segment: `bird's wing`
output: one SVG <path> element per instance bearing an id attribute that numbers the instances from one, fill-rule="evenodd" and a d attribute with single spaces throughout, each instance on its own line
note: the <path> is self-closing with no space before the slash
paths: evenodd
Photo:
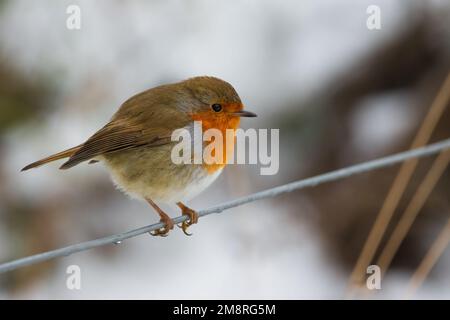
<path id="1" fill-rule="evenodd" d="M 173 130 L 187 126 L 190 119 L 184 114 L 171 106 L 154 104 L 151 99 L 140 99 L 139 96 L 135 96 L 123 104 L 119 110 L 114 116 L 111 121 L 86 141 L 77 152 L 72 155 L 67 162 L 62 165 L 60 169 L 68 169 L 80 163 L 100 155 L 144 146 L 149 147 L 154 147 L 170 143 Z"/>

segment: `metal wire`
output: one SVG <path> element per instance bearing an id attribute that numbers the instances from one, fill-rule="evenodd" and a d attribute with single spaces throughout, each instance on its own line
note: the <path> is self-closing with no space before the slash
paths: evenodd
<path id="1" fill-rule="evenodd" d="M 450 138 L 424 147 L 399 153 L 382 158 L 366 162 L 316 176 L 272 188 L 230 201 L 204 210 L 197 211 L 200 217 L 216 213 L 220 213 L 228 209 L 259 200 L 274 197 L 282 194 L 309 187 L 313 187 L 323 183 L 329 182 L 341 179 L 357 174 L 367 172 L 392 165 L 411 159 L 435 154 L 443 150 L 450 149 Z M 7 262 L 0 265 L 0 273 L 2 273 L 56 258 L 68 256 L 75 253 L 110 244 L 119 243 L 127 239 L 135 237 L 158 229 L 164 227 L 164 224 L 160 222 L 126 232 L 73 245 Z M 188 216 L 184 215 L 172 219 L 175 224 L 180 223 L 188 219 Z"/>

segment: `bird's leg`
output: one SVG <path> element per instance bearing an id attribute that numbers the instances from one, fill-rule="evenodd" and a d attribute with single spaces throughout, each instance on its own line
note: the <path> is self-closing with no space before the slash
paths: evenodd
<path id="1" fill-rule="evenodd" d="M 163 237 L 167 236 L 169 231 L 173 229 L 174 225 L 174 224 L 171 218 L 154 203 L 151 199 L 147 198 L 146 197 L 147 202 L 156 210 L 159 215 L 161 219 L 159 220 L 164 223 L 166 225 L 162 228 L 149 233 L 153 236 L 163 236 Z"/>
<path id="2" fill-rule="evenodd" d="M 187 228 L 193 224 L 197 224 L 199 216 L 197 212 L 194 210 L 186 206 L 182 203 L 178 201 L 177 205 L 181 210 L 182 211 L 182 215 L 188 215 L 189 219 L 183 222 L 182 223 L 180 227 L 186 235 L 190 236 L 193 235 L 187 232 Z"/>

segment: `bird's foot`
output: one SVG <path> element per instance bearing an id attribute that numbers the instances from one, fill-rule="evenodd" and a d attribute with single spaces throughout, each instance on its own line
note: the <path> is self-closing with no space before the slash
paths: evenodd
<path id="1" fill-rule="evenodd" d="M 160 222 L 161 222 L 165 224 L 165 226 L 161 228 L 150 232 L 151 235 L 154 236 L 159 236 L 164 237 L 168 236 L 169 231 L 173 229 L 174 228 L 174 224 L 171 218 L 166 214 L 162 215 L 161 216 Z"/>
<path id="2" fill-rule="evenodd" d="M 187 232 L 187 229 L 192 225 L 197 223 L 199 217 L 198 213 L 194 210 L 186 206 L 182 203 L 178 201 L 177 205 L 181 210 L 182 211 L 182 215 L 186 215 L 189 216 L 189 219 L 182 222 L 181 225 L 178 225 L 187 236 L 191 236 L 192 234 Z"/>
<path id="3" fill-rule="evenodd" d="M 165 226 L 159 229 L 149 232 L 150 235 L 155 236 L 160 236 L 165 237 L 168 235 L 169 231 L 173 229 L 174 228 L 174 224 L 171 218 L 154 203 L 151 199 L 147 198 L 147 202 L 156 210 L 160 217 L 160 222 L 164 223 L 166 225 Z"/>

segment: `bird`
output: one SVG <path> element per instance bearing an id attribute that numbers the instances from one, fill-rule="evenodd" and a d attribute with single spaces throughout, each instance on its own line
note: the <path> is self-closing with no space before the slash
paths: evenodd
<path id="1" fill-rule="evenodd" d="M 223 155 L 224 161 L 217 163 L 207 163 L 175 164 L 171 159 L 171 152 L 176 142 L 171 139 L 172 133 L 178 129 L 186 129 L 192 132 L 195 121 L 201 121 L 202 130 L 217 129 L 224 134 L 227 129 L 235 130 L 239 128 L 240 117 L 256 117 L 255 113 L 245 110 L 240 98 L 233 86 L 227 82 L 216 77 L 208 76 L 198 76 L 174 83 L 158 86 L 134 95 L 123 103 L 112 117 L 109 122 L 89 138 L 84 143 L 34 162 L 24 167 L 22 172 L 61 159 L 67 159 L 59 169 L 65 170 L 87 161 L 91 164 L 101 162 L 106 166 L 117 188 L 132 198 L 144 200 L 155 210 L 164 226 L 152 232 L 151 235 L 165 237 L 175 226 L 169 215 L 160 208 L 158 203 L 175 203 L 188 218 L 179 226 L 187 236 L 192 234 L 186 231 L 192 225 L 198 222 L 198 213 L 184 204 L 210 186 L 222 172 L 227 163 L 227 152 Z M 193 144 L 204 142 L 194 136 Z M 235 144 L 234 140 L 226 143 Z"/>

